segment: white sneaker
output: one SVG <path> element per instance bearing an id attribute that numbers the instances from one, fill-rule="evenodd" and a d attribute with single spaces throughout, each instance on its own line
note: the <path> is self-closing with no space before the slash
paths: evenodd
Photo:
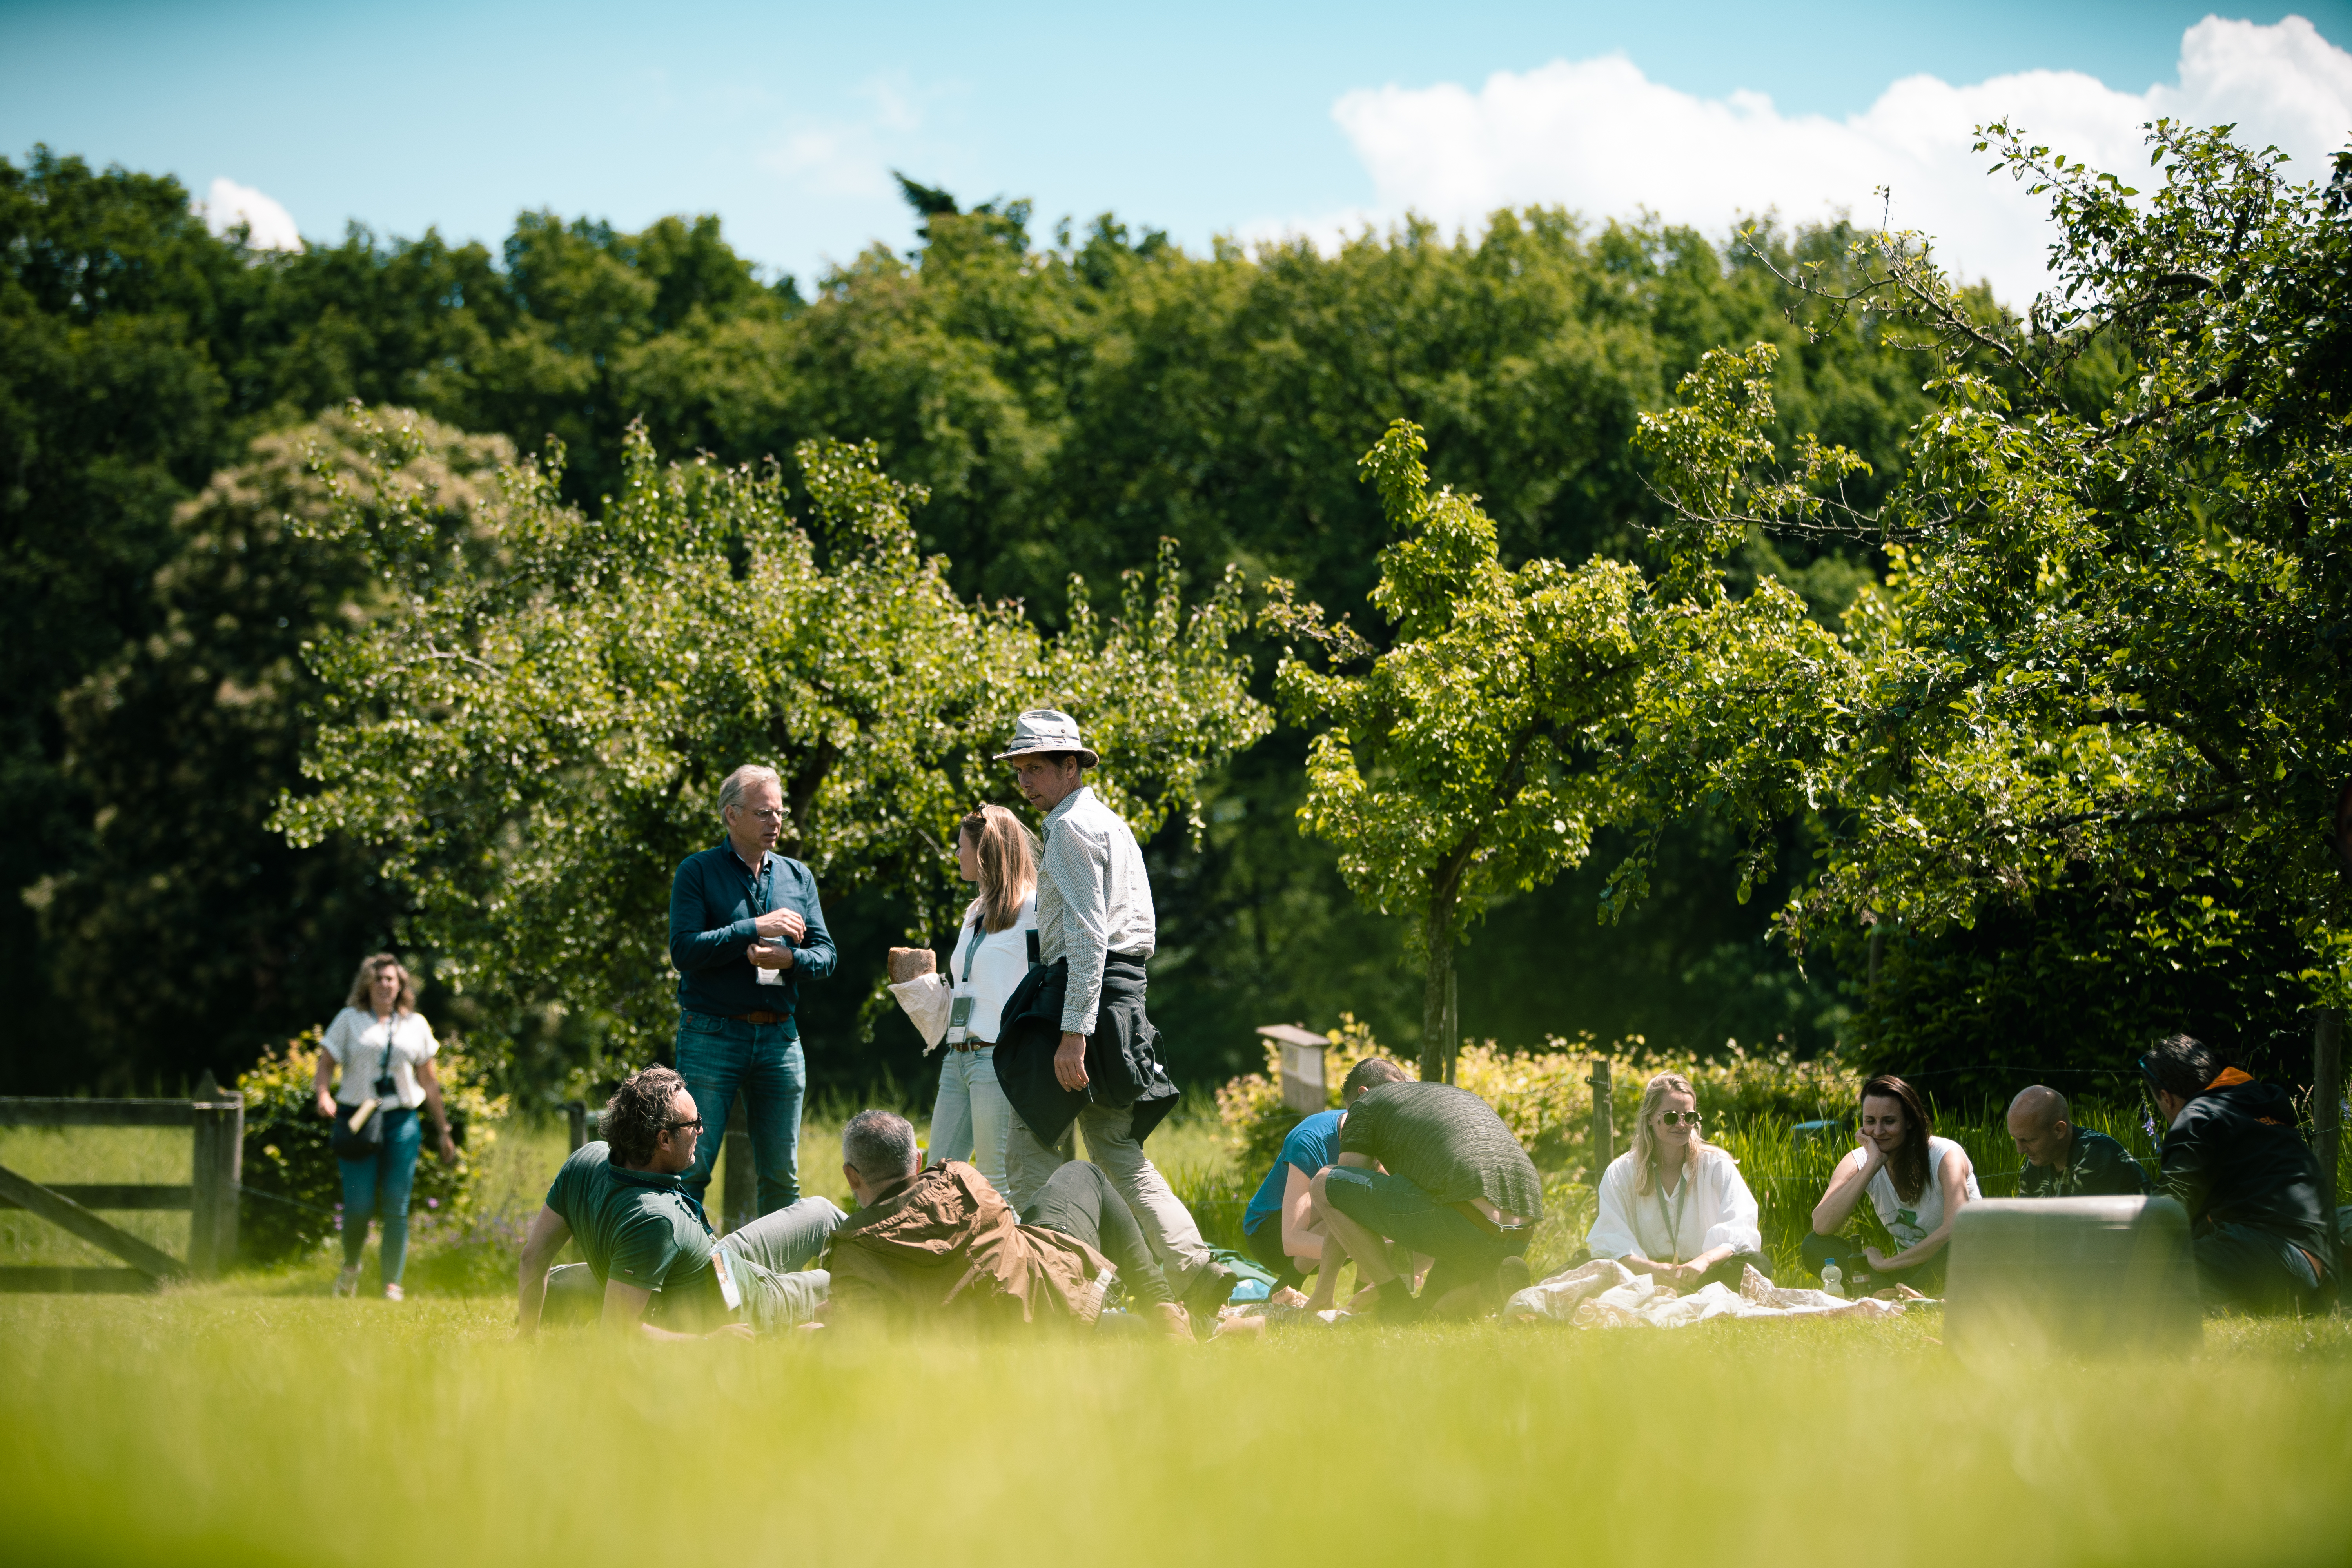
<path id="1" fill-rule="evenodd" d="M 404 1300 L 404 1293 L 402 1286 L 398 1283 L 388 1283 L 383 1286 L 383 1297 L 387 1301 L 399 1302 Z"/>
<path id="2" fill-rule="evenodd" d="M 333 1295 L 339 1298 L 356 1297 L 360 1268 L 358 1265 L 345 1266 L 340 1272 L 333 1287 Z"/>

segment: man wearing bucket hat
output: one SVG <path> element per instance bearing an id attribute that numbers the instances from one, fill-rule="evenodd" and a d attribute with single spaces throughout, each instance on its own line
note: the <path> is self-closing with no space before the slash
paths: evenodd
<path id="1" fill-rule="evenodd" d="M 1214 1258 L 1192 1215 L 1142 1150 L 1143 1141 L 1175 1105 L 1178 1093 L 1157 1056 L 1157 1033 L 1145 1013 L 1146 963 L 1156 949 L 1156 917 L 1146 869 L 1133 831 L 1085 784 L 1084 771 L 1099 762 L 1071 715 L 1043 708 L 1020 714 L 1011 743 L 995 760 L 1013 763 L 1021 793 L 1045 815 L 1036 909 L 1040 959 L 1004 1005 L 994 1066 L 1015 1118 L 1008 1134 L 1007 1173 L 1016 1210 L 1034 1203 L 1063 1157 L 1055 1150 L 1074 1121 L 1083 1130 L 1088 1152 L 1117 1185 L 1172 1285 L 1211 1313 L 1230 1291 L 1234 1275 Z"/>

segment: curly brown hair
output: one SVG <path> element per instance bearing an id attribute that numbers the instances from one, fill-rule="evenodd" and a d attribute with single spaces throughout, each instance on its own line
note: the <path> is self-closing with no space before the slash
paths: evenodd
<path id="1" fill-rule="evenodd" d="M 649 1160 L 668 1120 L 672 1099 L 687 1086 L 682 1077 L 671 1068 L 653 1065 L 635 1073 L 619 1083 L 600 1118 L 599 1130 L 607 1144 L 609 1158 L 625 1167 L 643 1168 Z"/>

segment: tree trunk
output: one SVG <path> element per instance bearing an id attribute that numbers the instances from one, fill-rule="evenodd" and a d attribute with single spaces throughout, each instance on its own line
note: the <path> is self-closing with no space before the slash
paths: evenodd
<path id="1" fill-rule="evenodd" d="M 1454 957 L 1454 944 L 1446 929 L 1449 922 L 1433 908 L 1426 926 L 1428 951 L 1419 1071 L 1422 1080 L 1451 1082 L 1455 1047 L 1452 1005 Z"/>

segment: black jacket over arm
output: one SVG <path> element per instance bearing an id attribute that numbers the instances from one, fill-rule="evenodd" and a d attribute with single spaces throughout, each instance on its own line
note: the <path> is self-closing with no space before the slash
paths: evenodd
<path id="1" fill-rule="evenodd" d="M 1040 1142 L 1051 1145 L 1090 1102 L 1115 1109 L 1133 1108 L 1130 1135 L 1139 1143 L 1176 1104 L 1179 1093 L 1157 1057 L 1157 1032 L 1145 1013 L 1145 971 L 1142 963 L 1113 953 L 1106 959 L 1095 1033 L 1087 1037 L 1085 1058 L 1089 1082 L 1084 1090 L 1063 1089 L 1054 1071 L 1067 980 L 1067 960 L 1034 966 L 1005 1005 L 992 1062 L 1001 1085 L 1015 1112 Z"/>

